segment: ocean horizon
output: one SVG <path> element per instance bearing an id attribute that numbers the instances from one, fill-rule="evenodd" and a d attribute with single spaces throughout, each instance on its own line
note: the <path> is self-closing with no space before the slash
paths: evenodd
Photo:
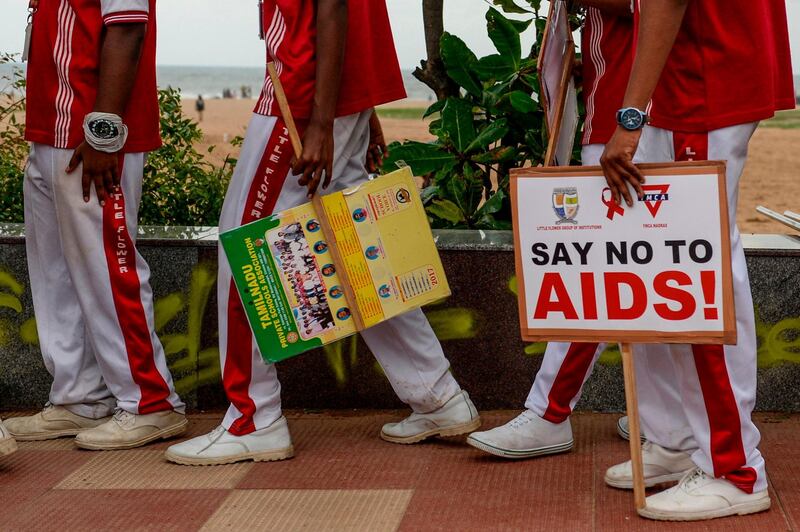
<path id="1" fill-rule="evenodd" d="M 180 90 L 183 97 L 193 99 L 200 95 L 206 98 L 221 98 L 226 90 L 231 91 L 234 97 L 241 97 L 243 87 L 256 99 L 259 95 L 264 79 L 265 67 L 157 65 L 157 82 L 160 87 L 172 87 Z M 402 75 L 408 98 L 412 100 L 433 101 L 434 93 L 425 85 L 412 76 L 412 70 L 402 69 Z M 0 64 L 0 93 L 9 92 L 2 78 L 9 75 L 14 68 L 24 68 L 24 63 Z M 800 74 L 795 74 L 794 79 L 796 93 L 800 98 Z"/>

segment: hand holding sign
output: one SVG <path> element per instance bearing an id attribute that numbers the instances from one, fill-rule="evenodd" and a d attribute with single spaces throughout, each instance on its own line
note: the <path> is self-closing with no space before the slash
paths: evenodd
<path id="1" fill-rule="evenodd" d="M 641 130 L 628 131 L 618 127 L 605 149 L 600 161 L 604 173 L 612 194 L 613 201 L 619 204 L 622 198 L 628 206 L 633 206 L 633 200 L 628 185 L 629 183 L 640 200 L 643 194 L 642 185 L 645 181 L 645 177 L 639 169 L 632 161 L 637 151 L 642 132 Z"/>

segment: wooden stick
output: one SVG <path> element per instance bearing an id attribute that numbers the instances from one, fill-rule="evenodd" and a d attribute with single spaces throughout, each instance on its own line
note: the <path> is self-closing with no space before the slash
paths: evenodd
<path id="1" fill-rule="evenodd" d="M 333 264 L 340 278 L 342 287 L 344 291 L 355 326 L 358 331 L 363 331 L 365 327 L 352 286 L 339 249 L 337 245 L 336 237 L 319 193 L 315 193 L 311 200 L 320 222 L 321 229 L 326 240 Z M 267 67 L 283 119 L 289 134 L 291 144 L 296 158 L 300 159 L 303 151 L 302 142 L 294 120 L 291 111 L 285 92 L 273 62 L 268 62 Z"/>
<path id="2" fill-rule="evenodd" d="M 634 362 L 631 344 L 622 342 L 621 347 L 623 366 L 625 391 L 629 431 L 629 440 L 633 475 L 634 503 L 637 510 L 642 509 L 646 506 L 644 481 L 640 425 L 639 423 L 638 402 Z"/>
<path id="3" fill-rule="evenodd" d="M 272 83 L 281 113 L 287 128 L 289 132 L 290 140 L 296 158 L 300 159 L 303 149 L 301 140 L 283 87 L 273 62 L 268 62 L 267 67 Z"/>

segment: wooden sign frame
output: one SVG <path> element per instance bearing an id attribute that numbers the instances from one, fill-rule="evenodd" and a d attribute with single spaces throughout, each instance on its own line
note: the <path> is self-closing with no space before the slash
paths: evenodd
<path id="1" fill-rule="evenodd" d="M 636 165 L 644 174 L 673 175 L 690 175 L 717 174 L 720 204 L 722 255 L 722 301 L 723 332 L 715 333 L 700 331 L 672 332 L 580 329 L 528 329 L 527 322 L 528 311 L 525 300 L 525 284 L 521 253 L 515 253 L 516 270 L 519 287 L 519 299 L 520 324 L 523 340 L 532 342 L 553 341 L 660 343 L 716 344 L 735 344 L 737 340 L 735 312 L 732 284 L 730 236 L 725 174 L 726 166 L 724 162 L 715 161 L 711 162 L 688 162 L 645 164 Z M 553 177 L 598 177 L 603 175 L 601 167 L 547 167 L 515 169 L 511 171 L 511 189 L 514 241 L 516 249 L 520 249 L 519 214 L 516 199 L 518 192 L 518 180 L 522 178 Z"/>

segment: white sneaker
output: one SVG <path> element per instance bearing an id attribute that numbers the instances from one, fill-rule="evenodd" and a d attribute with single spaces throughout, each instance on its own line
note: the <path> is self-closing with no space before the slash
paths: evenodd
<path id="1" fill-rule="evenodd" d="M 507 458 L 526 458 L 566 452 L 572 449 L 574 443 L 569 419 L 559 424 L 552 423 L 542 418 L 530 410 L 526 410 L 506 424 L 487 431 L 471 433 L 466 442 L 472 446 L 496 456 Z"/>
<path id="2" fill-rule="evenodd" d="M 381 438 L 392 443 L 407 444 L 416 443 L 430 437 L 437 436 L 445 437 L 456 436 L 470 432 L 480 427 L 481 421 L 478 413 L 467 392 L 462 390 L 449 400 L 444 406 L 428 414 L 420 414 L 414 413 L 398 423 L 389 423 L 384 425 L 381 432 Z"/>
<path id="3" fill-rule="evenodd" d="M 135 414 L 119 409 L 109 421 L 95 428 L 80 432 L 75 438 L 75 442 L 78 447 L 91 450 L 118 450 L 139 447 L 160 439 L 165 439 L 182 434 L 186 431 L 189 422 L 184 415 L 171 410 L 147 414 Z"/>
<path id="4" fill-rule="evenodd" d="M 227 431 L 223 426 L 219 426 L 210 433 L 170 446 L 165 453 L 166 459 L 177 464 L 198 466 L 228 464 L 243 461 L 275 461 L 287 459 L 293 457 L 293 448 L 286 418 L 282 416 L 268 427 L 243 436 L 236 436 Z"/>
<path id="5" fill-rule="evenodd" d="M 736 515 L 744 515 L 764 511 L 770 508 L 771 501 L 767 490 L 750 494 L 741 490 L 725 479 L 711 477 L 697 467 L 685 475 L 678 485 L 646 498 L 646 507 L 638 511 L 640 516 L 656 520 L 681 521 L 703 520 Z"/>
<path id="6" fill-rule="evenodd" d="M 16 442 L 14 438 L 6 428 L 0 419 L 0 456 L 6 456 L 11 454 L 17 450 L 17 446 Z"/>
<path id="7" fill-rule="evenodd" d="M 618 419 L 617 424 L 617 432 L 620 437 L 625 440 L 629 442 L 630 437 L 628 416 L 623 416 Z M 642 442 L 647 441 L 644 433 L 640 431 L 640 438 Z"/>
<path id="8" fill-rule="evenodd" d="M 42 411 L 32 416 L 9 418 L 5 423 L 8 430 L 18 441 L 37 441 L 76 436 L 80 432 L 106 423 L 110 418 L 93 419 L 77 415 L 62 406 L 47 404 Z"/>
<path id="9" fill-rule="evenodd" d="M 676 482 L 682 479 L 687 472 L 697 468 L 688 453 L 670 450 L 648 441 L 643 444 L 642 451 L 645 487 L 649 487 L 668 482 Z M 633 489 L 633 477 L 631 460 L 608 468 L 605 477 L 605 483 L 611 487 L 623 489 Z"/>

